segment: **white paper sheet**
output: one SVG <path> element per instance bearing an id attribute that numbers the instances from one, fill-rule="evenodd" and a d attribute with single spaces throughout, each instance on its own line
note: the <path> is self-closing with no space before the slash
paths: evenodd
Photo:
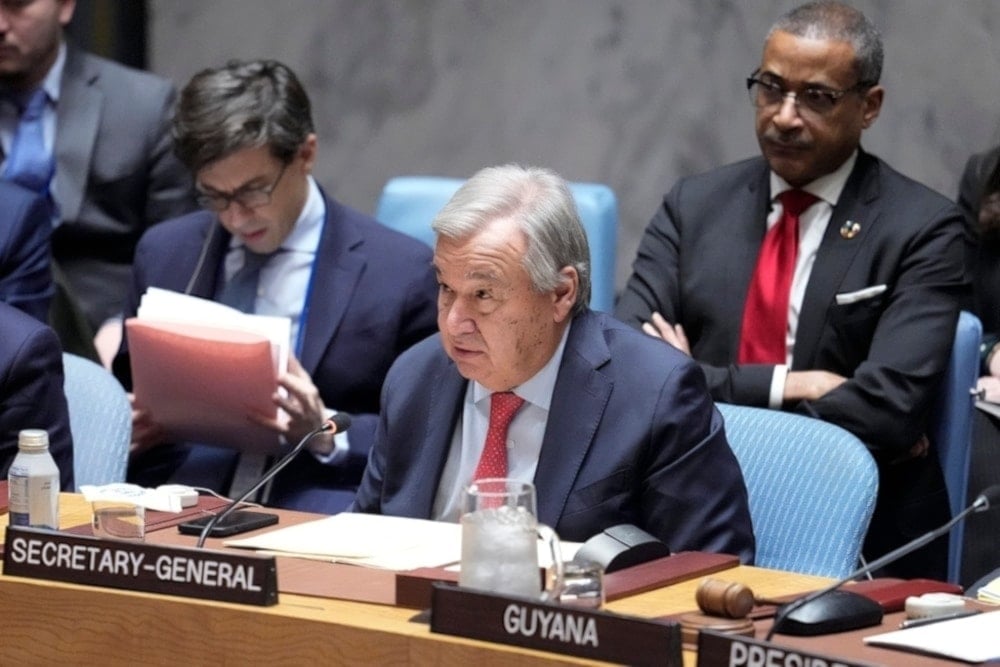
<path id="1" fill-rule="evenodd" d="M 461 529 L 458 524 L 360 513 L 343 513 L 337 515 L 273 531 L 254 537 L 225 541 L 226 546 L 249 548 L 284 554 L 321 557 L 334 561 L 395 570 L 402 570 L 443 565 L 459 561 L 461 549 Z"/>
<path id="2" fill-rule="evenodd" d="M 398 571 L 455 564 L 461 559 L 461 525 L 454 523 L 359 513 L 344 513 L 272 531 L 257 536 L 226 541 L 225 546 L 254 549 L 276 554 L 314 558 Z M 579 547 L 579 543 L 562 542 L 562 559 L 569 560 Z M 542 542 L 539 542 L 539 564 L 546 568 L 551 561 Z"/>
<path id="3" fill-rule="evenodd" d="M 983 662 L 1000 658 L 1000 612 L 987 612 L 976 615 L 865 637 L 864 643 L 933 654 L 969 662 Z"/>

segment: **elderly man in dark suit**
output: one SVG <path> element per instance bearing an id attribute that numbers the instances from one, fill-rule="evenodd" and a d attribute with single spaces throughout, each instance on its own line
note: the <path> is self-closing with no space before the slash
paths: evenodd
<path id="1" fill-rule="evenodd" d="M 880 465 L 880 494 L 864 552 L 876 557 L 948 520 L 948 508 L 942 473 L 925 437 L 927 409 L 947 363 L 959 307 L 967 292 L 963 264 L 963 233 L 960 213 L 950 201 L 898 173 L 860 148 L 861 133 L 875 122 L 883 100 L 881 35 L 859 11 L 838 2 L 817 2 L 789 11 L 770 29 L 760 65 L 747 80 L 762 156 L 681 180 L 666 196 L 641 240 L 633 272 L 615 310 L 621 319 L 690 353 L 700 363 L 716 401 L 791 409 L 840 425 L 866 441 Z M 947 544 L 942 539 L 901 562 L 891 571 L 902 576 L 943 577 Z"/>
<path id="2" fill-rule="evenodd" d="M 154 223 L 195 209 L 190 175 L 171 152 L 169 121 L 175 96 L 171 82 L 87 53 L 64 41 L 63 28 L 73 19 L 75 0 L 34 0 L 0 3 L 0 140 L 4 151 L 3 178 L 19 182 L 47 196 L 53 207 L 52 255 L 59 288 L 52 320 L 65 344 L 74 351 L 94 356 L 93 338 L 110 319 L 112 324 L 100 333 L 111 339 L 103 345 L 106 362 L 115 351 L 118 328 L 112 321 L 121 311 L 135 246 L 143 231 Z M 24 161 L 20 147 L 28 146 L 32 156 Z M 26 138 L 37 137 L 37 146 Z"/>
<path id="3" fill-rule="evenodd" d="M 438 322 L 440 332 L 399 357 L 386 379 L 376 440 L 353 508 L 358 511 L 453 521 L 459 519 L 463 487 L 481 477 L 503 477 L 535 482 L 538 519 L 553 527 L 563 539 L 582 541 L 618 523 L 636 524 L 674 549 L 732 553 L 752 563 L 754 542 L 743 478 L 697 365 L 676 351 L 586 307 L 591 293 L 587 240 L 565 182 L 550 171 L 509 166 L 483 170 L 471 178 L 436 217 L 433 226 L 437 236 L 434 261 L 439 283 Z"/>
<path id="4" fill-rule="evenodd" d="M 278 506 L 331 513 L 344 509 L 353 498 L 374 434 L 379 393 L 385 375 L 396 356 L 434 331 L 436 287 L 427 246 L 333 200 L 311 176 L 319 151 L 308 95 L 291 69 L 275 61 L 236 62 L 200 72 L 184 87 L 173 124 L 177 152 L 194 174 L 204 210 L 153 226 L 139 242 L 125 314 L 132 315 L 148 287 L 161 287 L 219 301 L 260 314 L 291 318 L 293 360 L 278 381 L 288 394 L 274 398 L 289 418 L 264 423 L 292 445 L 337 410 L 353 415 L 352 429 L 332 440 L 319 437 L 273 481 L 269 502 Z M 232 480 L 236 457 L 233 451 L 200 445 L 163 445 L 154 414 L 137 404 L 130 477 L 147 485 L 169 481 L 241 491 L 250 484 Z M 257 275 L 247 303 L 239 306 L 230 299 L 244 269 L 256 263 Z M 124 345 L 113 367 L 130 387 L 128 348 Z"/>
<path id="5" fill-rule="evenodd" d="M 8 470 L 17 452 L 19 432 L 24 429 L 42 429 L 48 432 L 50 451 L 60 471 L 60 483 L 63 490 L 73 490 L 73 453 L 67 404 L 63 391 L 64 380 L 61 349 L 57 338 L 49 327 L 7 304 L 0 302 L 0 478 L 6 479 Z"/>

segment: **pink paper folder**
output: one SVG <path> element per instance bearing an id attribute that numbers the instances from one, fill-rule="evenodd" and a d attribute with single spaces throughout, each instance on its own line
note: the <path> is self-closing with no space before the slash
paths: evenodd
<path id="1" fill-rule="evenodd" d="M 250 421 L 247 415 L 255 413 L 274 418 L 278 411 L 271 398 L 277 387 L 277 376 L 271 342 L 263 336 L 243 331 L 190 324 L 131 318 L 125 321 L 136 404 L 152 412 L 153 418 L 167 430 L 171 440 L 199 442 L 265 453 L 278 453 L 279 443 L 275 433 Z"/>

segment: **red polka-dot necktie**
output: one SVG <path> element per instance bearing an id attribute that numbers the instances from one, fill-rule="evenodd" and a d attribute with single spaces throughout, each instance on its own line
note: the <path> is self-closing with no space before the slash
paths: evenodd
<path id="1" fill-rule="evenodd" d="M 782 204 L 782 215 L 766 234 L 759 252 L 757 263 L 748 292 L 742 322 L 738 360 L 740 364 L 759 363 L 786 364 L 786 339 L 790 293 L 798 251 L 799 229 L 799 216 L 819 199 L 813 195 L 801 190 L 789 190 L 777 196 Z"/>
<path id="2" fill-rule="evenodd" d="M 506 444 L 508 428 L 515 414 L 525 400 L 510 392 L 494 392 L 491 397 L 490 417 L 487 436 L 481 456 L 473 476 L 473 481 L 485 478 L 505 478 L 508 473 L 507 451 Z"/>

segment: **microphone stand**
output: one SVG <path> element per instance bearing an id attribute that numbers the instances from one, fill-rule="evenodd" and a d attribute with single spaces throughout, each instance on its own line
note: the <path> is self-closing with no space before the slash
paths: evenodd
<path id="1" fill-rule="evenodd" d="M 853 572 L 846 577 L 827 587 L 814 592 L 779 608 L 772 625 L 764 641 L 769 641 L 790 614 L 811 602 L 839 588 L 848 582 L 891 563 L 948 533 L 952 527 L 972 513 L 983 511 L 991 507 L 990 494 L 993 490 L 993 486 L 977 498 L 972 504 L 959 513 L 944 525 L 927 533 L 913 541 L 903 545 Z M 862 598 L 867 601 L 869 600 L 858 594 L 852 594 Z"/>
<path id="2" fill-rule="evenodd" d="M 213 517 L 202 529 L 196 543 L 196 548 L 202 548 L 213 528 L 230 515 L 249 497 L 274 477 L 296 457 L 315 436 L 330 431 L 334 433 L 345 431 L 350 424 L 350 419 L 345 413 L 337 413 L 330 419 L 324 421 L 322 425 L 305 436 L 283 457 L 253 485 L 234 500 L 221 512 Z"/>

